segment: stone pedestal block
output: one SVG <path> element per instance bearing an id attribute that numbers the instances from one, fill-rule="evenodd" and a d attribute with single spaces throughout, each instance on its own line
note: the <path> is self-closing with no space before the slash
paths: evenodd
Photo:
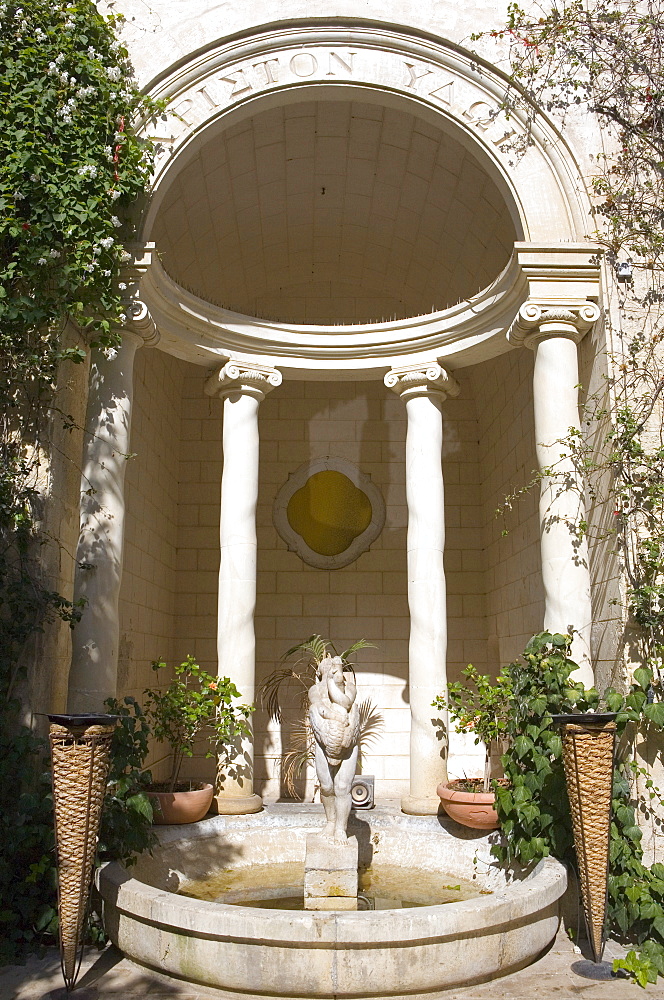
<path id="1" fill-rule="evenodd" d="M 358 888 L 358 844 L 354 838 L 344 845 L 331 844 L 319 834 L 309 834 L 306 843 L 304 897 L 305 909 L 356 909 Z"/>

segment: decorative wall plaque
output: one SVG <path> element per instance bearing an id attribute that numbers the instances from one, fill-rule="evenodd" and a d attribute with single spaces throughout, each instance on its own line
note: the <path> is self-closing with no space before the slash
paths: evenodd
<path id="1" fill-rule="evenodd" d="M 355 561 L 375 540 L 382 530 L 385 519 L 385 504 L 381 493 L 368 476 L 362 473 L 353 463 L 341 458 L 326 457 L 306 463 L 293 473 L 278 493 L 274 503 L 273 518 L 276 529 L 291 551 L 296 551 L 305 563 L 321 569 L 338 569 Z"/>

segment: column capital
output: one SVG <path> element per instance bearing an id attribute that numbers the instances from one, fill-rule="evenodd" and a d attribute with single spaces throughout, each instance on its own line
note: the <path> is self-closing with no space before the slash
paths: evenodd
<path id="1" fill-rule="evenodd" d="M 457 396 L 460 391 L 460 386 L 452 376 L 436 361 L 394 367 L 384 376 L 384 384 L 404 399 L 412 398 L 416 396 L 433 395 L 446 399 L 450 396 Z"/>
<path id="2" fill-rule="evenodd" d="M 160 335 L 149 309 L 141 295 L 141 281 L 152 263 L 154 243 L 131 245 L 124 251 L 124 265 L 121 272 L 122 281 L 120 285 L 125 317 L 123 333 L 128 332 L 135 334 L 142 342 L 139 346 L 153 347 L 160 341 Z"/>
<path id="3" fill-rule="evenodd" d="M 280 385 L 283 379 L 282 373 L 277 369 L 252 361 L 242 361 L 230 359 L 207 379 L 205 386 L 206 394 L 223 398 L 233 393 L 252 395 L 260 401 L 274 388 Z"/>
<path id="4" fill-rule="evenodd" d="M 572 339 L 577 345 L 600 316 L 600 310 L 597 304 L 591 301 L 563 301 L 539 302 L 531 299 L 521 306 L 506 336 L 512 344 L 533 349 L 543 340 L 558 337 Z"/>

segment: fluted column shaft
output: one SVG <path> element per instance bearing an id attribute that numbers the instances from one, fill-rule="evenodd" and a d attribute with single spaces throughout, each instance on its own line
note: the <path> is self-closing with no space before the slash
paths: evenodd
<path id="1" fill-rule="evenodd" d="M 407 416 L 406 456 L 406 491 L 408 510 L 407 552 L 408 596 L 410 619 L 409 656 L 409 695 L 411 718 L 410 747 L 410 793 L 402 799 L 402 810 L 412 814 L 436 814 L 440 805 L 435 786 L 447 777 L 443 745 L 433 719 L 441 714 L 431 709 L 435 695 L 446 693 L 447 606 L 443 559 L 445 539 L 444 490 L 442 463 L 443 426 L 441 404 L 447 396 L 458 394 L 458 387 L 435 362 L 424 369 L 393 369 L 385 378 L 385 383 L 405 400 Z"/>
<path id="2" fill-rule="evenodd" d="M 552 632 L 573 633 L 572 657 L 579 666 L 574 676 L 588 685 L 595 683 L 591 655 L 592 608 L 588 548 L 585 531 L 585 506 L 583 477 L 574 459 L 570 435 L 579 435 L 579 377 L 577 344 L 600 313 L 592 302 L 576 308 L 548 307 L 530 303 L 522 308 L 509 336 L 511 340 L 522 343 L 534 350 L 533 396 L 537 461 L 541 477 L 539 509 L 542 579 L 545 597 L 544 628 Z"/>
<path id="3" fill-rule="evenodd" d="M 260 403 L 269 390 L 281 383 L 281 374 L 274 369 L 241 363 L 229 362 L 207 382 L 206 392 L 223 397 L 223 469 L 221 487 L 220 544 L 217 640 L 219 676 L 230 677 L 240 692 L 243 702 L 253 703 L 255 695 L 255 628 L 257 538 L 256 531 L 256 508 L 258 496 L 259 454 L 258 412 Z M 217 784 L 216 803 L 219 812 L 229 814 L 250 813 L 261 809 L 262 801 L 253 791 L 253 740 L 247 738 L 238 742 L 231 765 L 220 767 Z"/>

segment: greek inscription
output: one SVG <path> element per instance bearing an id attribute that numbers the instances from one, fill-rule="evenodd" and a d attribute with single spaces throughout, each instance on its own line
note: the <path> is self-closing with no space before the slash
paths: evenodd
<path id="1" fill-rule="evenodd" d="M 409 78 L 406 84 L 407 87 L 411 89 L 416 89 L 417 83 L 426 76 L 432 74 L 433 71 L 429 68 L 423 70 L 417 73 L 415 64 L 413 64 L 403 61 L 408 71 Z"/>
<path id="2" fill-rule="evenodd" d="M 486 102 L 482 101 L 477 101 L 463 112 L 463 117 L 479 128 L 484 131 L 489 127 L 496 117 L 497 110 Z"/>
<path id="3" fill-rule="evenodd" d="M 204 85 L 196 91 L 199 95 L 200 94 L 210 110 L 216 109 L 219 105 L 211 96 L 206 89 Z"/>
<path id="4" fill-rule="evenodd" d="M 337 53 L 332 50 L 329 54 L 329 68 L 326 76 L 334 76 L 336 67 L 334 60 L 351 76 L 353 73 L 353 59 L 356 53 L 348 51 L 348 62 Z"/>
<path id="5" fill-rule="evenodd" d="M 500 148 L 517 134 L 515 129 L 509 129 L 499 138 L 491 140 L 494 145 Z"/>
<path id="6" fill-rule="evenodd" d="M 193 106 L 194 101 L 190 98 L 184 98 L 171 108 L 169 110 L 170 113 L 184 123 L 186 126 L 191 127 L 194 123 L 185 116 Z"/>
<path id="7" fill-rule="evenodd" d="M 437 87 L 433 90 L 429 92 L 429 96 L 438 100 L 442 103 L 451 106 L 453 98 L 453 93 L 454 81 L 450 81 Z"/>
<path id="8" fill-rule="evenodd" d="M 243 69 L 235 70 L 235 74 L 221 77 L 219 79 L 232 85 L 233 89 L 230 94 L 231 97 L 238 96 L 252 90 L 253 88 L 251 84 L 247 81 Z"/>
<path id="9" fill-rule="evenodd" d="M 292 73 L 299 78 L 304 78 L 312 76 L 318 70 L 318 63 L 316 59 L 311 53 L 305 52 L 301 52 L 292 57 L 289 64 Z"/>
<path id="10" fill-rule="evenodd" d="M 279 62 L 278 58 L 271 58 L 252 64 L 254 69 L 258 69 L 259 67 L 263 67 L 266 80 L 264 81 L 268 84 L 278 82 L 278 72 Z"/>

